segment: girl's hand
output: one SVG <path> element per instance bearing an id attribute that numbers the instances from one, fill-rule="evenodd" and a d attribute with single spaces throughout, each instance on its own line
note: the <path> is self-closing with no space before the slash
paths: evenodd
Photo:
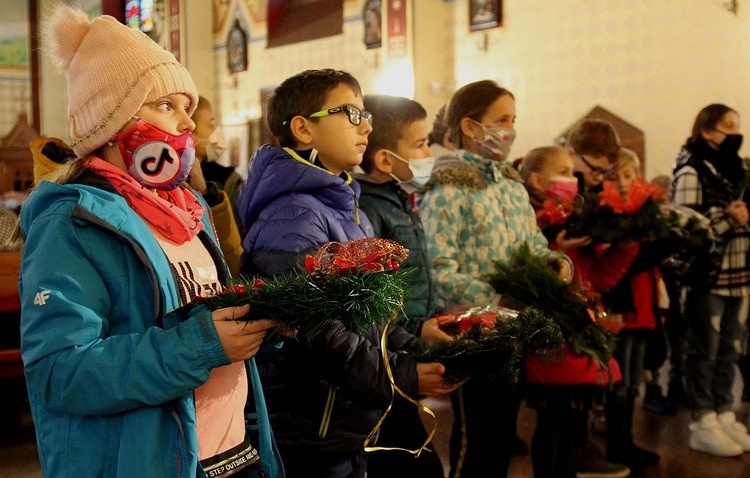
<path id="1" fill-rule="evenodd" d="M 573 272 L 568 262 L 563 260 L 559 261 L 560 265 L 560 270 L 558 274 L 563 281 L 567 283 L 571 282 L 573 274 Z"/>
<path id="2" fill-rule="evenodd" d="M 556 237 L 556 242 L 558 246 L 558 250 L 563 251 L 580 248 L 591 244 L 592 240 L 590 236 L 584 236 L 573 238 L 567 238 L 567 231 L 563 229 Z"/>
<path id="3" fill-rule="evenodd" d="M 454 340 L 452 336 L 443 331 L 439 326 L 436 318 L 430 318 L 423 323 L 421 331 L 420 338 L 428 342 L 450 342 Z"/>
<path id="4" fill-rule="evenodd" d="M 249 304 L 239 307 L 230 307 L 216 310 L 211 313 L 222 346 L 227 356 L 232 363 L 248 359 L 256 355 L 268 330 L 276 326 L 276 322 L 265 320 L 243 321 L 239 319 L 247 315 L 250 309 Z"/>
<path id="5" fill-rule="evenodd" d="M 730 203 L 727 207 L 727 211 L 730 216 L 739 226 L 743 226 L 747 225 L 750 218 L 748 211 L 747 204 L 740 200 L 735 200 Z"/>

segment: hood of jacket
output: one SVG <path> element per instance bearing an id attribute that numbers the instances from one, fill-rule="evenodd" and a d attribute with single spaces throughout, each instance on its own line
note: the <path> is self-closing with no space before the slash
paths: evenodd
<path id="1" fill-rule="evenodd" d="M 346 217 L 352 216 L 357 209 L 356 202 L 360 192 L 359 184 L 346 172 L 341 176 L 333 174 L 303 158 L 290 148 L 281 148 L 270 145 L 262 145 L 252 157 L 248 171 L 248 177 L 241 191 L 238 201 L 238 206 L 245 228 L 249 229 L 268 205 L 280 197 L 301 194 L 313 195 L 331 210 L 339 211 Z"/>
<path id="2" fill-rule="evenodd" d="M 32 153 L 33 161 L 34 183 L 38 184 L 50 174 L 63 165 L 76 159 L 76 155 L 70 147 L 60 139 L 56 138 L 41 137 L 29 142 L 29 146 Z"/>

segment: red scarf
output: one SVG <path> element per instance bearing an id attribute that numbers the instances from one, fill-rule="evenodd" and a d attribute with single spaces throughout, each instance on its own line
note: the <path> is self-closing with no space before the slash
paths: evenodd
<path id="1" fill-rule="evenodd" d="M 125 172 L 97 157 L 90 157 L 84 164 L 89 169 L 108 180 L 117 191 L 124 197 L 131 208 L 142 218 L 147 221 L 158 231 L 170 240 L 179 244 L 183 244 L 196 236 L 205 227 L 201 219 L 204 213 L 204 209 L 195 196 L 185 188 L 180 187 L 170 191 L 152 190 L 147 189 Z"/>

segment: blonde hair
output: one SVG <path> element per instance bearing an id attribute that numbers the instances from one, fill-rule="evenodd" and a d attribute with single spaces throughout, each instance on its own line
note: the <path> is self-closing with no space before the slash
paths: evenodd
<path id="1" fill-rule="evenodd" d="M 556 154 L 568 154 L 564 148 L 557 146 L 545 146 L 543 147 L 538 147 L 531 150 L 524 156 L 522 161 L 521 161 L 520 174 L 524 182 L 527 182 L 528 178 L 532 173 L 541 171 L 550 159 Z"/>
<path id="2" fill-rule="evenodd" d="M 618 170 L 627 166 L 632 166 L 636 172 L 639 178 L 642 178 L 641 164 L 637 154 L 633 151 L 627 148 L 622 147 L 619 151 L 613 164 L 613 170 L 617 171 Z"/>
<path id="3" fill-rule="evenodd" d="M 67 184 L 72 182 L 82 174 L 86 169 L 83 165 L 84 160 L 80 159 L 76 159 L 76 160 L 63 164 L 44 177 L 44 180 L 55 183 L 62 184 Z"/>

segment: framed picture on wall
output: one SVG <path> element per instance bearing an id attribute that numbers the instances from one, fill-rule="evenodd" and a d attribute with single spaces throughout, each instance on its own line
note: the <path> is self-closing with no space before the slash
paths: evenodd
<path id="1" fill-rule="evenodd" d="M 367 0 L 364 5 L 363 12 L 364 36 L 364 42 L 368 50 L 382 47 L 382 38 L 381 34 L 382 24 L 382 4 L 381 0 Z"/>
<path id="2" fill-rule="evenodd" d="M 227 64 L 228 68 L 231 73 L 246 71 L 248 68 L 248 36 L 241 24 L 239 18 L 235 18 L 234 26 L 230 30 L 227 37 L 226 47 L 227 53 Z"/>
<path id="3" fill-rule="evenodd" d="M 483 30 L 489 28 L 500 26 L 502 18 L 502 9 L 501 0 L 469 0 L 469 25 L 471 31 Z"/>
<path id="4" fill-rule="evenodd" d="M 245 177 L 250 151 L 250 128 L 248 123 L 242 123 L 238 124 L 224 124 L 222 127 L 226 140 L 229 163 L 241 176 Z"/>

